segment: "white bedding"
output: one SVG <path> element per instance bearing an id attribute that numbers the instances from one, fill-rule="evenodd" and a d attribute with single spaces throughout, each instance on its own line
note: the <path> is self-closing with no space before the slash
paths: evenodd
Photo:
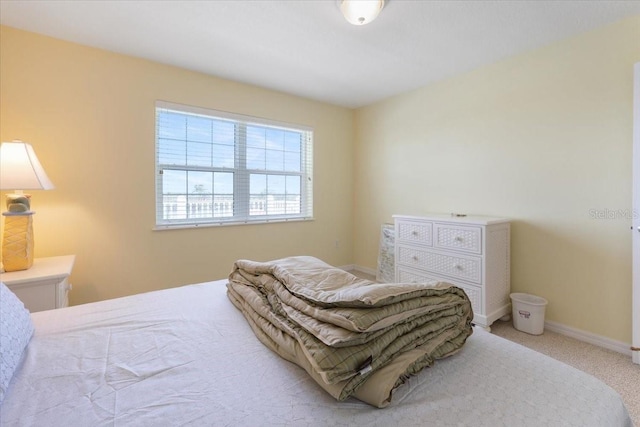
<path id="1" fill-rule="evenodd" d="M 278 357 L 257 340 L 244 318 L 225 296 L 225 280 L 32 314 L 35 330 L 21 367 L 16 372 L 0 410 L 0 425 L 33 426 L 61 425 L 78 426 L 168 426 L 185 425 L 208 426 L 352 426 L 356 425 L 403 426 L 429 425 L 436 426 L 633 426 L 619 394 L 593 377 L 534 351 L 477 329 L 458 354 L 438 362 L 400 388 L 391 405 L 385 409 L 377 409 L 356 400 L 337 402 L 320 388 L 302 369 Z"/>

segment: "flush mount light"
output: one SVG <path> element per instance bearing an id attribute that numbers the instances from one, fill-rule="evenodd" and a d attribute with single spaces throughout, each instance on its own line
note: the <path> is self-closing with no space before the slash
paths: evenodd
<path id="1" fill-rule="evenodd" d="M 367 24 L 375 19 L 384 7 L 385 1 L 383 0 L 338 0 L 341 11 L 348 22 L 354 25 L 363 25 Z"/>

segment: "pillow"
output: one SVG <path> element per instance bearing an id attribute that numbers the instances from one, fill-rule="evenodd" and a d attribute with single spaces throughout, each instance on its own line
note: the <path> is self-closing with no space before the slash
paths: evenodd
<path id="1" fill-rule="evenodd" d="M 34 329 L 30 314 L 23 304 L 12 291 L 8 289 L 4 283 L 0 282 L 0 403 L 2 403 L 12 377 L 16 369 L 20 363 L 25 349 L 33 334 Z"/>

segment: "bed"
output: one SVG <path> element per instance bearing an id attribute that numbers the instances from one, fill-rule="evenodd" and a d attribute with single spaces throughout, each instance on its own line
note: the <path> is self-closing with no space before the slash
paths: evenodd
<path id="1" fill-rule="evenodd" d="M 384 409 L 378 409 L 352 398 L 339 402 L 319 387 L 304 370 L 278 356 L 259 342 L 241 313 L 226 297 L 226 279 L 32 314 L 34 332 L 10 381 L 0 408 L 1 426 L 36 426 L 59 425 L 88 426 L 184 426 L 352 426 L 356 425 L 403 426 L 427 425 L 442 426 L 633 426 L 620 395 L 603 383 L 587 374 L 548 357 L 479 329 L 475 330 L 459 352 L 422 371 L 396 390 L 392 403 Z"/>

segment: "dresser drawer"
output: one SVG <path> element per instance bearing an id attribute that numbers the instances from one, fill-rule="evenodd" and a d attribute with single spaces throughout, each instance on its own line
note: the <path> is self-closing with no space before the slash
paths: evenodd
<path id="1" fill-rule="evenodd" d="M 396 241 L 399 242 L 413 243 L 428 246 L 432 246 L 433 242 L 433 228 L 432 223 L 427 222 L 398 221 L 396 225 Z"/>
<path id="2" fill-rule="evenodd" d="M 480 227 L 466 226 L 462 226 L 447 224 L 440 224 L 436 223 L 434 226 L 434 246 L 440 248 L 458 251 L 463 251 L 478 254 L 482 254 L 482 230 Z"/>
<path id="3" fill-rule="evenodd" d="M 23 303 L 30 312 L 35 312 L 54 309 L 56 308 L 56 295 L 58 282 L 55 280 L 46 280 L 18 285 L 7 285 Z"/>
<path id="4" fill-rule="evenodd" d="M 442 253 L 436 251 L 408 246 L 398 245 L 398 256 L 397 263 L 411 267 L 428 270 L 434 273 L 441 274 L 470 281 L 476 283 L 481 284 L 482 274 L 482 259 L 477 257 L 461 255 L 453 255 Z"/>
<path id="5" fill-rule="evenodd" d="M 398 270 L 398 277 L 399 275 L 398 283 L 431 283 L 435 284 L 442 281 L 442 277 L 430 276 L 421 272 L 418 272 L 400 267 Z"/>
<path id="6" fill-rule="evenodd" d="M 434 277 L 418 272 L 401 267 L 398 269 L 399 281 L 401 283 L 420 283 L 443 282 L 447 282 L 441 278 Z M 482 304 L 483 298 L 482 291 L 482 287 L 478 286 L 473 286 L 451 281 L 453 282 L 448 282 L 464 290 L 471 302 L 473 311 L 478 314 L 482 313 Z"/>

